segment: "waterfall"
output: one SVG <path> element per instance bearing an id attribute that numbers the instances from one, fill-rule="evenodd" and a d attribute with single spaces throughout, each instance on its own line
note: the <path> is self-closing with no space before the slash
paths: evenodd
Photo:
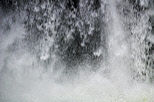
<path id="1" fill-rule="evenodd" d="M 108 44 L 109 48 L 108 46 L 109 54 L 109 67 L 111 68 L 112 72 L 111 76 L 112 74 L 113 75 L 112 77 L 116 78 L 114 79 L 117 80 L 121 80 L 121 77 L 125 77 L 123 75 L 129 72 L 128 68 L 130 67 L 126 64 L 129 63 L 129 60 L 127 60 L 127 57 L 129 57 L 128 46 L 126 40 L 126 34 L 125 32 L 122 24 L 123 24 L 122 20 L 120 20 L 120 17 L 117 11 L 116 5 L 116 3 L 117 5 L 116 0 L 110 0 L 109 3 L 110 8 L 109 8 L 110 10 L 109 11 L 111 15 L 111 20 L 113 21 L 109 22 L 109 33 L 110 31 Z M 115 75 L 113 74 L 117 75 L 118 76 L 113 76 Z"/>
<path id="2" fill-rule="evenodd" d="M 154 89 L 153 82 L 154 78 L 153 63 L 153 21 L 152 17 L 153 17 L 152 11 L 153 5 L 149 4 L 150 0 L 62 0 L 43 0 L 45 1 L 37 0 L 20 1 L 16 0 L 11 1 L 9 0 L 5 0 L 0 3 L 0 57 L 0 102 L 154 102 Z"/>

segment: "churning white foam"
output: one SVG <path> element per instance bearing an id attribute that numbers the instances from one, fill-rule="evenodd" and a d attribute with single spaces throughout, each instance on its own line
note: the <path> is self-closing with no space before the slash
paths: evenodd
<path id="1" fill-rule="evenodd" d="M 60 61 L 58 62 L 60 67 L 63 68 L 59 71 L 54 73 L 52 69 L 56 66 L 53 64 L 49 65 L 50 70 L 46 70 L 46 67 L 42 63 L 38 61 L 37 57 L 33 55 L 27 50 L 23 41 L 25 32 L 23 26 L 18 23 L 12 23 L 8 24 L 11 26 L 9 30 L 5 31 L 4 27 L 6 26 L 5 21 L 11 19 L 9 18 L 2 19 L 4 23 L 1 24 L 0 41 L 0 47 L 1 45 L 0 52 L 0 101 L 3 102 L 154 102 L 154 87 L 152 84 L 139 82 L 132 79 L 131 72 L 127 63 L 130 60 L 126 60 L 129 55 L 127 43 L 125 41 L 125 35 L 116 10 L 114 3 L 110 0 L 111 11 L 113 19 L 111 31 L 109 38 L 110 40 L 108 41 L 109 45 L 109 62 L 107 66 L 102 66 L 99 71 L 95 72 L 91 72 L 85 69 L 88 69 L 92 66 L 83 66 L 87 68 L 82 68 L 82 65 L 80 71 L 76 77 L 70 78 L 73 76 L 67 76 L 67 78 L 64 74 L 62 79 L 61 74 L 63 69 L 65 69 L 65 65 L 61 64 Z M 101 69 L 107 68 L 110 69 L 110 73 L 104 73 Z M 105 75 L 110 74 L 109 77 Z M 118 29 L 115 28 L 118 27 Z"/>

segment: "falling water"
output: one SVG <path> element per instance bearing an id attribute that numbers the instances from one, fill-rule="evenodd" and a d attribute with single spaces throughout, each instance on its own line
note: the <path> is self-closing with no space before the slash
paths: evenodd
<path id="1" fill-rule="evenodd" d="M 126 33 L 124 31 L 124 27 L 123 29 L 122 23 L 120 19 L 120 15 L 119 17 L 116 7 L 116 0 L 110 0 L 109 2 L 111 17 L 112 22 L 109 25 L 110 29 L 109 42 L 108 41 L 109 47 L 109 67 L 112 68 L 112 77 L 116 79 L 113 80 L 118 80 L 120 81 L 122 77 L 125 77 L 125 73 L 126 74 L 129 73 L 129 69 L 128 71 L 127 69 L 130 67 L 125 63 L 129 63 L 129 60 L 127 60 L 127 57 L 129 54 L 128 46 L 126 40 Z M 127 79 L 125 78 L 125 82 Z M 126 69 L 127 71 L 126 73 Z M 122 73 L 124 74 L 121 74 Z"/>
<path id="2" fill-rule="evenodd" d="M 40 0 L 28 1 L 30 0 L 18 2 L 19 1 L 7 2 L 4 0 L 4 2 L 0 2 L 1 5 L 0 10 L 0 67 L 0 102 L 154 102 L 154 94 L 153 79 L 154 75 L 153 66 L 153 41 L 152 37 L 153 25 L 149 19 L 152 19 L 152 14 L 153 2 L 147 0 L 81 0 L 77 1 L 71 0 L 58 1 L 46 0 L 43 2 L 38 1 Z M 12 9 L 7 8 L 9 5 Z"/>

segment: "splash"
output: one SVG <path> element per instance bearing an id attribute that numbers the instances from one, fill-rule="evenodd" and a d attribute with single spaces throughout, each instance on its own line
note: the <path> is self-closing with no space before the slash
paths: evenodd
<path id="1" fill-rule="evenodd" d="M 137 11 L 129 1 L 115 0 L 90 1 L 88 0 L 77 2 L 69 2 L 68 4 L 74 6 L 67 6 L 67 2 L 51 1 L 40 2 L 36 0 L 36 2 L 30 2 L 24 5 L 25 10 L 18 12 L 13 12 L 5 13 L 1 9 L 0 30 L 0 101 L 3 102 L 154 102 L 154 88 L 150 78 L 152 78 L 153 74 L 151 66 L 146 63 L 149 59 L 146 54 L 147 49 L 151 48 L 152 40 L 148 37 L 154 35 L 150 35 L 149 26 L 149 13 L 144 13 L 147 11 Z M 146 0 L 142 0 L 140 6 L 146 8 L 148 4 Z"/>

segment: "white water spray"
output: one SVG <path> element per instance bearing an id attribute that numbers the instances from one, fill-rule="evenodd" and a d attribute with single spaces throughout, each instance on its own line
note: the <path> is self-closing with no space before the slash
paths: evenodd
<path id="1" fill-rule="evenodd" d="M 5 22 L 0 25 L 0 46 L 2 46 L 0 49 L 0 102 L 154 102 L 154 88 L 151 83 L 146 84 L 141 82 L 140 83 L 136 81 L 132 78 L 131 67 L 131 62 L 129 44 L 126 39 L 127 35 L 126 35 L 123 22 L 117 8 L 117 0 L 110 0 L 105 2 L 108 6 L 105 12 L 107 12 L 109 16 L 108 21 L 106 21 L 108 29 L 108 41 L 106 41 L 108 46 L 108 58 L 102 60 L 107 60 L 107 66 L 101 66 L 99 70 L 94 72 L 85 69 L 89 69 L 93 66 L 87 65 L 83 66 L 79 66 L 80 71 L 76 77 L 73 77 L 73 81 L 61 73 L 67 68 L 64 63 L 54 54 L 51 56 L 54 56 L 51 61 L 54 62 L 47 65 L 47 60 L 50 55 L 45 58 L 43 56 L 41 61 L 35 54 L 30 53 L 24 41 L 24 36 L 26 33 L 23 27 L 21 26 L 19 21 L 15 23 L 11 22 L 11 28 L 4 32 L 6 25 L 6 20 L 11 18 L 3 18 L 1 21 Z M 99 71 L 105 67 L 109 68 L 110 72 L 108 73 L 102 73 Z M 47 53 L 48 55 L 50 45 L 46 45 L 45 48 L 47 48 Z M 59 70 L 53 70 L 55 66 Z M 105 74 L 109 74 L 109 77 L 106 77 Z"/>
<path id="2" fill-rule="evenodd" d="M 129 61 L 127 58 L 129 57 L 129 52 L 127 43 L 126 38 L 126 33 L 124 31 L 122 20 L 120 20 L 120 17 L 117 11 L 116 5 L 116 3 L 117 5 L 116 0 L 109 0 L 109 4 L 110 10 L 111 20 L 113 21 L 109 22 L 109 25 L 108 25 L 110 28 L 109 33 L 110 31 L 108 46 L 109 44 L 109 67 L 111 68 L 112 72 L 111 76 L 116 79 L 113 80 L 125 81 L 128 79 L 125 77 L 129 72 L 128 68 L 130 67 L 126 64 L 130 62 Z M 124 80 L 120 79 L 122 78 L 126 79 Z"/>

